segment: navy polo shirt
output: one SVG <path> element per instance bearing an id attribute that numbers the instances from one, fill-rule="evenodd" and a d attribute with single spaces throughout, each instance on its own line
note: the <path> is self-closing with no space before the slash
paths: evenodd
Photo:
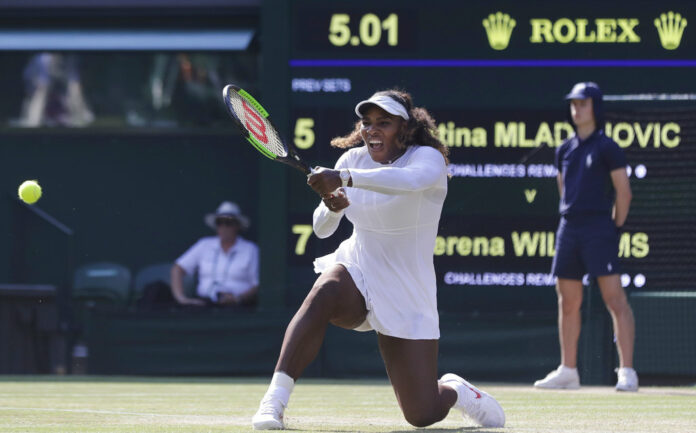
<path id="1" fill-rule="evenodd" d="M 615 194 L 611 180 L 610 171 L 627 166 L 626 157 L 617 143 L 605 135 L 603 130 L 595 130 L 586 140 L 581 140 L 575 135 L 566 140 L 556 151 L 555 162 L 563 180 L 563 189 L 559 207 L 560 214 L 564 216 L 577 216 L 606 215 L 610 216 L 614 204 Z"/>

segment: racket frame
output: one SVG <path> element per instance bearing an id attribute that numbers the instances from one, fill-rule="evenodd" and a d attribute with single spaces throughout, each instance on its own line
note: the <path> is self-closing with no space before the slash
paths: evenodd
<path id="1" fill-rule="evenodd" d="M 228 113 L 239 129 L 243 137 L 255 148 L 263 155 L 272 160 L 284 163 L 308 175 L 313 172 L 312 168 L 300 158 L 294 148 L 288 145 L 278 132 L 278 130 L 271 120 L 268 112 L 256 99 L 243 89 L 233 84 L 227 84 L 223 90 L 222 94 Z M 269 150 L 251 134 L 237 115 L 235 111 L 230 105 L 228 98 L 229 92 L 234 92 L 254 108 L 260 115 L 264 117 L 279 138 L 288 156 L 277 155 Z"/>

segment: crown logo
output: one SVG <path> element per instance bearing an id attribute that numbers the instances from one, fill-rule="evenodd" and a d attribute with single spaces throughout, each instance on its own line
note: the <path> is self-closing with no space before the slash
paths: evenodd
<path id="1" fill-rule="evenodd" d="M 678 13 L 674 13 L 672 10 L 667 13 L 662 13 L 659 18 L 655 19 L 654 24 L 657 28 L 662 46 L 668 50 L 673 50 L 679 47 L 684 30 L 687 25 L 687 20 Z"/>
<path id="2" fill-rule="evenodd" d="M 503 50 L 507 48 L 509 43 L 512 31 L 516 24 L 515 20 L 511 18 L 509 14 L 498 11 L 497 13 L 491 14 L 486 18 L 482 22 L 487 34 L 489 45 L 495 50 Z"/>

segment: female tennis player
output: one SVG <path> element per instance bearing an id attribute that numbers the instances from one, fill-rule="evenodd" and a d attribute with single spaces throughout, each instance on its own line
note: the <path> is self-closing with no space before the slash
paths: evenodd
<path id="1" fill-rule="evenodd" d="M 439 326 L 433 253 L 440 215 L 447 190 L 448 149 L 436 138 L 434 121 L 425 109 L 414 107 L 410 94 L 395 90 L 376 92 L 372 97 L 357 104 L 355 111 L 360 120 L 351 134 L 331 140 L 332 146 L 349 149 L 339 159 L 334 169 L 318 168 L 308 179 L 308 185 L 323 198 L 314 213 L 313 229 L 318 237 L 325 238 L 333 234 L 344 214 L 355 226 L 352 235 L 340 245 L 336 251 L 315 261 L 315 269 L 320 275 L 304 302 L 288 326 L 271 384 L 252 420 L 254 429 L 284 429 L 283 414 L 295 382 L 318 353 L 328 324 L 359 331 L 376 330 L 379 348 L 398 401 L 406 420 L 416 427 L 428 426 L 445 418 L 453 406 L 482 426 L 499 427 L 504 425 L 505 414 L 495 399 L 454 374 L 446 374 L 438 381 L 437 368 Z"/>

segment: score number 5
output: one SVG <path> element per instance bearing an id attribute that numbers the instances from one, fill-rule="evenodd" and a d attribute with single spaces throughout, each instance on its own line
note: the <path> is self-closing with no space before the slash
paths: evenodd
<path id="1" fill-rule="evenodd" d="M 382 21 L 376 14 L 368 13 L 359 18 L 359 24 L 358 35 L 351 36 L 351 31 L 349 26 L 350 18 L 349 14 L 332 14 L 329 26 L 329 34 L 328 38 L 331 44 L 335 46 L 344 46 L 348 44 L 355 46 L 362 44 L 366 46 L 374 46 L 380 43 L 382 35 L 382 30 L 387 30 L 387 42 L 389 46 L 394 46 L 398 45 L 398 15 L 394 13 L 390 14 L 387 18 Z"/>
<path id="2" fill-rule="evenodd" d="M 315 134 L 313 130 L 315 123 L 313 118 L 297 118 L 294 131 L 294 142 L 295 146 L 299 149 L 305 150 L 311 148 L 315 141 Z"/>

